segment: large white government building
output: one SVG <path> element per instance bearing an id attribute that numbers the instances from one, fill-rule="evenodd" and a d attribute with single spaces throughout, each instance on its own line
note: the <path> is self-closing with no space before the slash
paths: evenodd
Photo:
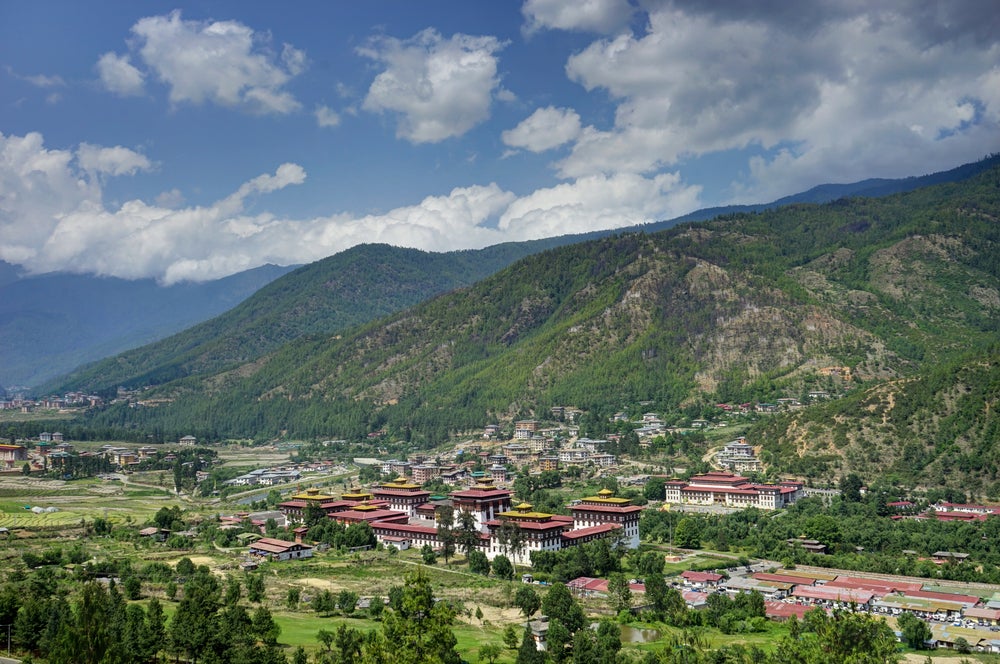
<path id="1" fill-rule="evenodd" d="M 665 484 L 665 502 L 670 504 L 721 505 L 740 508 L 753 507 L 766 510 L 780 509 L 794 502 L 803 496 L 804 483 L 796 481 L 783 481 L 776 484 L 753 484 L 748 478 L 728 472 L 715 471 L 694 476 L 687 480 L 668 480 Z"/>

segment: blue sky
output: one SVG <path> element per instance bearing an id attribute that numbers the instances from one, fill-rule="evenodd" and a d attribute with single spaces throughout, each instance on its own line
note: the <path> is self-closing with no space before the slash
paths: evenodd
<path id="1" fill-rule="evenodd" d="M 736 202 L 766 202 L 822 183 L 925 174 L 978 159 L 1000 148 L 1000 12 L 982 0 L 853 2 L 602 0 L 292 2 L 66 2 L 0 3 L 0 258 L 35 273 L 59 270 L 176 282 L 216 278 L 265 263 L 293 264 L 316 260 L 366 241 L 444 251 L 673 218 L 697 208 Z"/>

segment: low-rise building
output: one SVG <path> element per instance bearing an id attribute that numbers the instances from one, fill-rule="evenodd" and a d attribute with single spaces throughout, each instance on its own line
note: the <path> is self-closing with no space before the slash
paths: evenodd
<path id="1" fill-rule="evenodd" d="M 20 445 L 0 444 L 0 465 L 9 470 L 14 468 L 19 465 L 24 463 L 27 459 L 27 451 L 25 447 Z"/>
<path id="2" fill-rule="evenodd" d="M 679 480 L 670 480 L 665 483 L 665 502 L 672 504 L 717 505 L 742 508 L 751 507 L 767 510 L 780 509 L 794 502 L 803 496 L 804 483 L 793 481 L 786 481 L 775 484 L 756 484 L 741 476 L 728 472 L 712 472 L 696 476 L 687 481 Z"/>
<path id="3" fill-rule="evenodd" d="M 262 537 L 249 545 L 249 555 L 256 557 L 280 561 L 312 557 L 314 547 L 297 542 L 290 542 L 277 539 Z"/>

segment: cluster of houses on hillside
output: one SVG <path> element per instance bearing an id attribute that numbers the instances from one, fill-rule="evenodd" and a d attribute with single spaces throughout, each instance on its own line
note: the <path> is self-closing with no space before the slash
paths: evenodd
<path id="1" fill-rule="evenodd" d="M 8 398 L 0 399 L 0 410 L 13 410 L 25 413 L 32 412 L 36 410 L 60 410 L 70 408 L 81 408 L 94 407 L 103 405 L 104 401 L 101 397 L 80 392 L 70 392 L 62 396 L 50 396 L 37 399 L 30 399 L 19 395 Z"/>
<path id="2" fill-rule="evenodd" d="M 448 460 L 416 454 L 405 460 L 397 459 L 384 460 L 357 458 L 353 461 L 360 465 L 376 466 L 382 475 L 392 477 L 407 476 L 420 485 L 439 478 L 446 483 L 456 486 L 469 481 L 474 481 L 485 474 L 498 484 L 511 480 L 509 468 L 529 468 L 541 471 L 550 471 L 577 466 L 604 468 L 615 466 L 618 462 L 616 455 L 603 451 L 609 440 L 595 440 L 587 438 L 575 438 L 564 441 L 561 447 L 557 446 L 556 437 L 537 435 L 531 438 L 500 444 L 494 443 L 487 448 L 478 444 L 467 444 L 458 448 Z M 472 471 L 479 465 L 484 471 Z"/>
<path id="3" fill-rule="evenodd" d="M 91 458 L 95 457 L 107 459 L 113 469 L 125 472 L 133 470 L 145 460 L 154 457 L 162 451 L 162 447 L 149 445 L 137 447 L 114 446 L 109 444 L 93 449 L 77 450 L 73 443 L 67 441 L 63 432 L 41 432 L 36 439 L 17 443 L 0 445 L 0 471 L 20 471 L 26 461 L 32 470 L 58 469 L 67 465 L 73 459 Z M 197 442 L 195 436 L 184 436 L 177 441 L 179 446 L 194 446 Z M 169 462 L 177 457 L 169 452 L 162 460 Z"/>

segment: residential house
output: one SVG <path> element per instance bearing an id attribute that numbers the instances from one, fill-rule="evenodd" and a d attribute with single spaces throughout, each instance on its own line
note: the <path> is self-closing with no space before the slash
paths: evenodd
<path id="1" fill-rule="evenodd" d="M 251 556 L 273 560 L 282 561 L 293 559 L 310 558 L 313 554 L 313 547 L 299 542 L 290 542 L 277 539 L 263 537 L 249 545 L 249 552 Z"/>

